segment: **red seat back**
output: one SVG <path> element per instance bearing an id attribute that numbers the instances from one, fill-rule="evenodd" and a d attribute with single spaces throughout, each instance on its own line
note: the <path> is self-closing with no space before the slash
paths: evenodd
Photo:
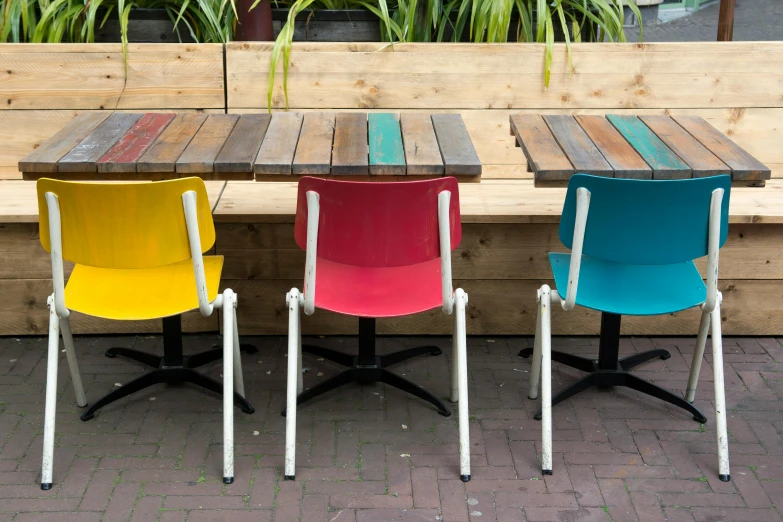
<path id="1" fill-rule="evenodd" d="M 304 176 L 299 182 L 295 230 L 295 238 L 300 248 L 306 250 L 308 212 L 306 194 L 310 190 L 319 194 L 320 212 L 318 235 L 318 257 L 349 265 L 371 267 L 388 267 L 405 266 L 425 262 L 439 257 L 438 196 L 443 190 L 451 192 L 449 217 L 452 251 L 460 244 L 461 237 L 458 184 L 454 177 L 401 182 L 366 182 L 338 181 Z"/>

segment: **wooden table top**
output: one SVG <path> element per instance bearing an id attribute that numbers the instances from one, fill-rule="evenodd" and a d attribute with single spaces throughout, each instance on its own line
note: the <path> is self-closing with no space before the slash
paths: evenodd
<path id="1" fill-rule="evenodd" d="M 481 164 L 460 114 L 388 113 L 279 112 L 272 114 L 132 113 L 103 111 L 82 114 L 18 163 L 25 180 L 46 177 L 89 180 L 157 180 L 188 176 L 219 180 L 291 181 L 302 175 L 344 177 L 352 179 L 401 179 L 452 175 L 467 181 L 480 181 Z"/>
<path id="2" fill-rule="evenodd" d="M 730 174 L 733 181 L 743 181 L 762 185 L 771 178 L 771 170 L 732 141 L 701 117 L 653 115 L 643 116 L 609 114 L 605 116 L 516 114 L 510 116 L 511 134 L 516 136 L 516 144 L 521 147 L 528 161 L 528 169 L 534 173 L 536 181 L 564 181 L 576 172 L 603 176 L 646 179 L 677 179 L 724 174 Z"/>

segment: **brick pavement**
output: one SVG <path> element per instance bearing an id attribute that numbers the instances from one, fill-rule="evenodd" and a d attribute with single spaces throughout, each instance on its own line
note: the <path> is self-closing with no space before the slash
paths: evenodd
<path id="1" fill-rule="evenodd" d="M 531 338 L 470 338 L 469 346 L 473 480 L 466 485 L 459 481 L 456 415 L 443 419 L 427 404 L 380 385 L 347 387 L 300 408 L 296 483 L 282 481 L 285 362 L 282 337 L 249 339 L 260 346 L 260 354 L 244 357 L 248 397 L 258 411 L 252 415 L 236 414 L 236 482 L 228 487 L 221 483 L 221 402 L 215 397 L 190 388 L 158 386 L 102 409 L 93 421 L 80 423 L 63 354 L 61 364 L 54 487 L 49 493 L 39 490 L 46 347 L 45 338 L 0 339 L 0 522 L 219 521 L 461 521 L 486 522 L 607 520 L 624 521 L 754 521 L 781 520 L 777 506 L 783 506 L 783 347 L 779 338 L 725 338 L 726 380 L 733 482 L 717 481 L 710 358 L 706 357 L 696 401 L 711 421 L 703 428 L 679 410 L 629 390 L 590 391 L 554 408 L 554 476 L 542 477 L 539 472 L 540 424 L 531 418 L 538 405 L 526 398 L 529 363 L 516 357 L 517 349 L 531 345 Z M 77 347 L 89 401 L 144 371 L 138 363 L 102 357 L 103 350 L 114 345 L 161 350 L 160 340 L 153 337 L 77 337 Z M 643 365 L 637 373 L 666 387 L 683 390 L 695 339 L 634 338 L 621 341 L 624 354 L 660 346 L 672 351 L 671 359 Z M 449 338 L 435 338 L 445 353 L 400 365 L 396 371 L 443 396 L 448 395 Z M 339 371 L 335 365 L 306 355 L 306 387 Z M 555 345 L 575 353 L 596 354 L 596 338 L 559 338 Z M 380 340 L 380 351 L 421 344 L 422 338 L 387 338 Z M 554 364 L 556 389 L 578 378 L 577 371 Z M 188 350 L 197 351 L 218 340 L 215 335 L 187 336 Z M 350 351 L 355 349 L 355 337 L 312 340 Z M 219 362 L 207 371 L 219 378 Z"/>

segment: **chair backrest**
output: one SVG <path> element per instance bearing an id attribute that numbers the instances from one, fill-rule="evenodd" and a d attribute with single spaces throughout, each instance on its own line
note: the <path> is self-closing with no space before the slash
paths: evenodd
<path id="1" fill-rule="evenodd" d="M 678 180 L 642 180 L 610 178 L 578 174 L 571 177 L 559 227 L 560 238 L 565 247 L 572 248 L 576 211 L 576 190 L 582 186 L 591 192 L 583 249 L 583 255 L 621 263 L 654 265 L 675 263 L 696 259 L 708 255 L 708 236 L 711 199 L 714 189 L 724 188 L 721 212 L 720 247 L 725 243 L 728 229 L 728 214 L 731 184 L 731 178 L 727 175 Z"/>
<path id="2" fill-rule="evenodd" d="M 201 249 L 203 253 L 211 248 L 215 240 L 214 224 L 204 182 L 198 177 L 146 183 L 95 183 L 62 181 L 43 178 L 37 181 L 41 245 L 50 252 L 49 219 L 46 193 L 52 192 L 57 196 L 60 209 L 63 259 L 88 266 L 107 268 L 146 268 L 166 265 L 190 259 L 191 255 L 182 198 L 182 194 L 188 191 L 196 191 Z"/>
<path id="3" fill-rule="evenodd" d="M 443 190 L 451 193 L 449 215 L 452 251 L 461 242 L 461 229 L 457 180 L 453 177 L 401 182 L 353 182 L 304 177 L 299 181 L 295 231 L 295 238 L 301 249 L 306 250 L 308 212 L 306 194 L 310 190 L 319 194 L 320 208 L 317 253 L 318 257 L 345 264 L 370 267 L 389 267 L 410 265 L 439 258 L 438 196 Z"/>

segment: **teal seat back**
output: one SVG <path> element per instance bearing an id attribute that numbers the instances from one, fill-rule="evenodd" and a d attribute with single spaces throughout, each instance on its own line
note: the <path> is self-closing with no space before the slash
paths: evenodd
<path id="1" fill-rule="evenodd" d="M 615 262 L 638 265 L 659 265 L 690 261 L 707 255 L 710 206 L 713 190 L 720 188 L 724 189 L 721 212 L 720 246 L 726 242 L 728 228 L 728 214 L 731 184 L 731 178 L 727 175 L 677 180 L 640 180 L 600 177 L 576 173 L 570 180 L 559 229 L 560 238 L 565 247 L 572 248 L 576 211 L 577 189 L 584 186 L 591 194 L 583 250 L 584 255 Z"/>

